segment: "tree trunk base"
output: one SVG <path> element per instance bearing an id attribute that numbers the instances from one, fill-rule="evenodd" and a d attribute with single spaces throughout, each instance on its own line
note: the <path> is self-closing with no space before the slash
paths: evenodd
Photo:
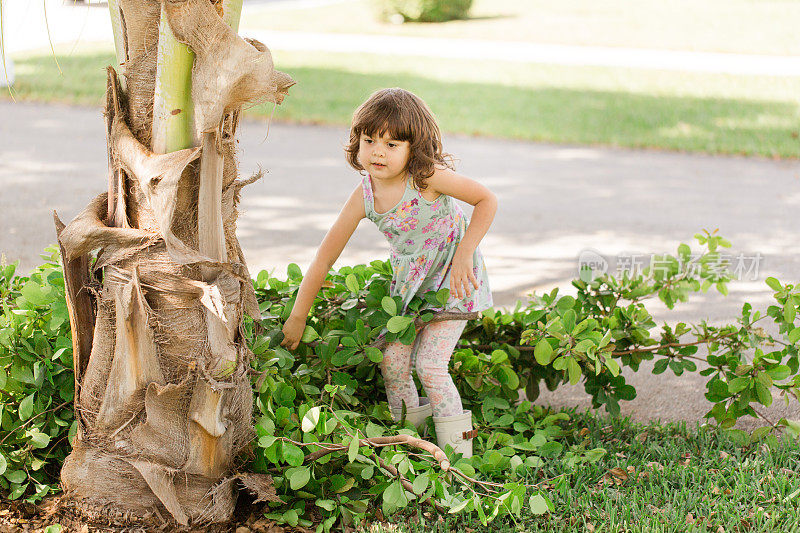
<path id="1" fill-rule="evenodd" d="M 83 442 L 76 442 L 72 452 L 64 462 L 61 472 L 61 479 L 65 495 L 64 500 L 71 502 L 75 510 L 85 515 L 89 520 L 106 519 L 115 524 L 127 524 L 143 526 L 161 525 L 166 521 L 173 523 L 172 512 L 166 508 L 142 474 L 132 463 L 136 462 L 135 457 L 128 460 L 108 454 Z M 188 523 L 197 524 L 222 523 L 230 521 L 235 507 L 234 483 L 206 478 L 201 476 L 177 472 L 169 472 L 168 486 L 173 490 L 175 502 L 185 514 Z"/>

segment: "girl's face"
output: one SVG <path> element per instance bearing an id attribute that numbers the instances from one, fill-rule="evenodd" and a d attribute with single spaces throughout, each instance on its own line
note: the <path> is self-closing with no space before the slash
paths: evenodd
<path id="1" fill-rule="evenodd" d="M 393 139 L 385 133 L 381 136 L 369 136 L 363 133 L 360 136 L 358 160 L 361 165 L 373 178 L 390 181 L 396 179 L 402 179 L 405 175 L 410 153 L 410 142 Z"/>

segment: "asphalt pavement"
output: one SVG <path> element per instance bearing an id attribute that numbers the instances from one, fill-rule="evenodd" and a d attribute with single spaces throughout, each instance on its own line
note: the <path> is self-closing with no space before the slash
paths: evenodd
<path id="1" fill-rule="evenodd" d="M 576 276 L 579 257 L 598 257 L 608 262 L 610 270 L 629 269 L 657 253 L 674 252 L 680 242 L 690 242 L 697 231 L 716 229 L 734 243 L 729 259 L 742 262 L 741 279 L 731 284 L 729 297 L 712 294 L 698 296 L 670 311 L 653 301 L 652 310 L 657 321 L 711 321 L 718 324 L 735 318 L 745 300 L 762 309 L 769 305 L 771 293 L 763 281 L 768 275 L 796 283 L 800 266 L 797 245 L 800 235 L 800 164 L 796 161 L 778 161 L 580 146 L 542 144 L 447 135 L 445 148 L 459 157 L 458 170 L 490 187 L 499 197 L 499 209 L 492 228 L 482 244 L 497 305 L 510 307 L 533 291 L 570 290 L 570 281 Z M 346 164 L 342 153 L 348 131 L 342 127 L 299 126 L 245 121 L 240 126 L 240 172 L 244 177 L 263 167 L 264 179 L 244 189 L 238 233 L 252 273 L 267 269 L 282 274 L 291 261 L 307 268 L 319 243 L 359 177 Z M 51 105 L 0 103 L 0 251 L 6 262 L 18 260 L 23 273 L 38 263 L 41 250 L 56 241 L 51 214 L 55 209 L 66 222 L 106 186 L 107 165 L 101 110 Z M 639 373 L 625 372 L 640 396 L 623 404 L 622 413 L 640 421 L 649 419 L 700 421 L 711 405 L 704 399 L 704 378 L 698 375 L 651 375 L 646 365 Z M 364 262 L 389 255 L 382 235 L 367 221 L 363 221 L 336 266 Z M 590 401 L 581 386 L 562 386 L 555 392 L 545 392 L 537 402 L 586 409 Z M 800 418 L 796 403 L 782 409 L 778 400 L 767 416 Z"/>

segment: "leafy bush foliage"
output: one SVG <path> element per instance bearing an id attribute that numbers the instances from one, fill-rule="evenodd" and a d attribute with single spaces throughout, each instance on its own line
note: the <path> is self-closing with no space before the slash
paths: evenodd
<path id="1" fill-rule="evenodd" d="M 43 255 L 45 262 L 26 277 L 15 277 L 15 264 L 0 266 L 0 301 L 2 305 L 0 325 L 0 485 L 5 495 L 12 499 L 26 495 L 34 501 L 56 489 L 60 466 L 69 451 L 68 436 L 73 436 L 76 428 L 71 405 L 74 393 L 74 375 L 72 369 L 72 348 L 69 320 L 65 301 L 63 275 L 58 262 L 58 250 L 53 248 Z"/>
<path id="2" fill-rule="evenodd" d="M 378 0 L 377 5 L 380 17 L 384 20 L 391 20 L 393 16 L 401 16 L 404 21 L 421 22 L 443 22 L 456 19 L 462 19 L 467 18 L 473 0 Z"/>
<path id="3" fill-rule="evenodd" d="M 798 396 L 798 347 L 800 328 L 795 326 L 800 288 L 769 278 L 767 282 L 776 301 L 763 314 L 745 303 L 736 322 L 722 326 L 677 324 L 657 327 L 644 302 L 657 297 L 670 308 L 697 292 L 713 288 L 726 295 L 730 274 L 721 249 L 731 245 L 717 234 L 697 234 L 700 253 L 681 243 L 676 254 L 658 257 L 640 274 L 616 277 L 585 272 L 573 283 L 575 295 L 560 295 L 558 289 L 518 304 L 513 310 L 490 310 L 468 324 L 450 368 L 467 409 L 472 409 L 478 434 L 474 441 L 475 456 L 467 460 L 447 451 L 451 469 L 419 447 L 415 427 L 391 421 L 378 366 L 383 354 L 373 343 L 385 330 L 387 340 L 413 343 L 418 327 L 431 320 L 448 295 L 445 290 L 413 300 L 406 315 L 399 315 L 400 301 L 389 296 L 390 264 L 379 261 L 332 271 L 312 308 L 301 346 L 292 353 L 281 347 L 281 323 L 290 313 L 303 273 L 292 264 L 284 280 L 262 271 L 254 281 L 264 321 L 245 324 L 255 356 L 252 363 L 257 435 L 243 468 L 272 474 L 284 504 L 273 504 L 268 516 L 291 525 L 318 525 L 320 532 L 374 515 L 379 503 L 383 515 L 422 504 L 439 513 L 470 512 L 484 523 L 505 514 L 545 513 L 553 508 L 549 490 L 563 482 L 553 465 L 572 468 L 599 460 L 605 452 L 569 435 L 564 429 L 568 416 L 519 400 L 519 388 L 534 400 L 542 383 L 553 390 L 562 382 L 583 382 L 595 405 L 618 414 L 620 401 L 635 398 L 636 390 L 624 380 L 622 366 L 637 371 L 643 361 L 655 359 L 654 373 L 696 371 L 700 362 L 708 379 L 706 397 L 714 404 L 707 415 L 726 433 L 745 443 L 758 442 L 774 429 L 785 428 L 797 437 L 800 424 L 786 420 L 775 421 L 749 435 L 731 428 L 741 416 L 758 416 L 758 405 L 770 406 L 775 391 L 787 399 Z M 14 277 L 13 266 L 1 270 L 0 369 L 3 414 L 0 435 L 2 486 L 13 497 L 39 498 L 55 487 L 58 467 L 68 449 L 72 393 L 71 350 L 61 274 L 51 251 L 47 262 L 27 277 Z M 433 436 L 432 425 L 422 432 Z"/>

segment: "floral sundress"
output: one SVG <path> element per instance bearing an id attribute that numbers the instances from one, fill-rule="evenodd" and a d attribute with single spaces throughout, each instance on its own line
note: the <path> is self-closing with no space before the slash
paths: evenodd
<path id="1" fill-rule="evenodd" d="M 443 194 L 433 201 L 427 201 L 414 186 L 412 179 L 408 179 L 402 198 L 394 207 L 384 213 L 379 213 L 375 210 L 371 177 L 367 175 L 362 178 L 362 185 L 366 216 L 375 223 L 388 240 L 391 250 L 390 262 L 394 271 L 390 290 L 391 296 L 401 296 L 404 312 L 415 295 L 450 287 L 451 263 L 457 247 L 464 235 L 469 221 L 453 198 Z M 473 256 L 473 272 L 479 285 L 477 290 L 470 284 L 470 295 L 459 300 L 453 291 L 444 309 L 464 312 L 481 311 L 492 307 L 493 303 L 485 263 L 477 247 Z"/>

